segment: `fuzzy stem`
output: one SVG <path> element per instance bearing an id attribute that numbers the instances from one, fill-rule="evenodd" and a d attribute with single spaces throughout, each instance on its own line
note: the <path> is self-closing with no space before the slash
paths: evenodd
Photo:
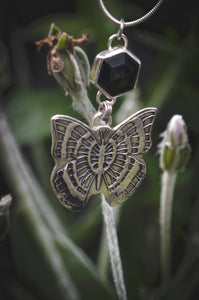
<path id="1" fill-rule="evenodd" d="M 34 184 L 34 180 L 31 176 L 31 174 L 21 155 L 10 130 L 5 116 L 0 107 L 0 138 L 1 160 L 4 169 L 9 176 L 9 183 L 12 188 L 16 198 L 20 201 L 20 209 L 23 209 L 32 227 L 32 233 L 35 239 L 42 250 L 43 256 L 51 271 L 54 276 L 55 284 L 58 286 L 63 299 L 71 299 L 75 300 L 79 299 L 78 292 L 70 277 L 62 259 L 57 250 L 54 243 L 54 239 L 51 234 L 45 223 L 42 219 L 36 205 L 37 201 L 36 198 L 40 199 L 40 203 L 45 200 L 39 192 L 38 193 L 37 185 Z"/>
<path id="2" fill-rule="evenodd" d="M 107 278 L 108 269 L 109 265 L 109 250 L 107 244 L 107 238 L 105 224 L 103 227 L 102 235 L 101 239 L 99 252 L 98 259 L 98 267 L 99 271 L 103 278 Z M 113 209 L 114 216 L 116 228 L 119 222 L 121 211 L 122 205 L 123 204 L 119 205 L 114 208 Z"/>
<path id="3" fill-rule="evenodd" d="M 161 186 L 160 209 L 160 253 L 162 269 L 162 273 L 163 283 L 167 283 L 170 277 L 171 273 L 171 231 L 172 209 L 172 205 L 174 189 L 177 175 L 177 172 L 171 172 L 165 171 L 162 173 Z"/>
<path id="4" fill-rule="evenodd" d="M 109 261 L 109 255 L 107 243 L 107 238 L 105 225 L 104 224 L 101 236 L 100 246 L 99 248 L 98 261 L 97 266 L 98 264 L 98 269 L 103 278 L 107 278 L 108 265 Z"/>
<path id="5" fill-rule="evenodd" d="M 124 282 L 124 278 L 123 274 L 122 265 L 120 254 L 118 241 L 116 229 L 114 216 L 113 209 L 107 203 L 105 199 L 104 195 L 101 195 L 102 201 L 102 212 L 103 214 L 106 231 L 109 251 L 113 276 L 114 281 L 116 288 L 117 293 L 120 300 L 125 300 L 127 299 L 126 290 Z"/>
<path id="6" fill-rule="evenodd" d="M 71 94 L 71 96 L 73 100 L 73 108 L 87 120 L 90 125 L 92 124 L 92 120 L 94 115 L 95 115 L 96 111 L 89 99 L 87 93 L 86 89 L 81 89 L 81 90 L 79 93 L 75 94 Z"/>

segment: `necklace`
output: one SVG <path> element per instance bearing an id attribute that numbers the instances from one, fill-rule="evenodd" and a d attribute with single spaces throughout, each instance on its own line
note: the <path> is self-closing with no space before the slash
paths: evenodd
<path id="1" fill-rule="evenodd" d="M 105 15 L 113 22 L 119 26 L 118 32 L 110 36 L 108 40 L 108 49 L 98 54 L 94 60 L 91 72 L 91 80 L 98 89 L 96 100 L 99 105 L 97 113 L 94 115 L 91 127 L 76 119 L 69 116 L 61 115 L 56 115 L 51 118 L 52 138 L 52 155 L 55 161 L 55 165 L 51 177 L 51 183 L 54 191 L 59 201 L 67 208 L 76 211 L 81 211 L 86 204 L 91 195 L 102 193 L 105 197 L 110 206 L 115 206 L 129 198 L 140 185 L 145 177 L 146 171 L 145 163 L 142 157 L 151 147 L 151 131 L 156 112 L 156 108 L 146 108 L 139 111 L 115 127 L 111 129 L 112 117 L 112 108 L 118 97 L 135 89 L 140 70 L 141 62 L 134 54 L 127 49 L 128 43 L 128 39 L 123 33 L 124 27 L 134 26 L 143 22 L 156 12 L 163 0 L 158 1 L 156 5 L 146 14 L 142 17 L 136 20 L 129 22 L 125 22 L 122 18 L 120 21 L 114 18 L 107 10 L 102 0 L 98 0 L 100 6 Z M 123 41 L 123 45 L 112 47 L 112 43 L 115 39 Z M 100 121 L 107 118 L 107 124 L 101 126 Z M 108 99 L 104 101 L 100 101 L 102 93 Z"/>
<path id="2" fill-rule="evenodd" d="M 123 27 L 129 27 L 138 25 L 142 23 L 152 16 L 158 9 L 162 3 L 163 1 L 164 0 L 159 0 L 156 4 L 150 11 L 140 18 L 137 19 L 129 22 L 124 22 L 123 20 Z M 110 13 L 106 8 L 102 0 L 98 0 L 98 2 L 102 10 L 106 17 L 112 21 L 114 23 L 120 26 L 121 22 L 121 19 L 120 21 L 113 17 Z"/>

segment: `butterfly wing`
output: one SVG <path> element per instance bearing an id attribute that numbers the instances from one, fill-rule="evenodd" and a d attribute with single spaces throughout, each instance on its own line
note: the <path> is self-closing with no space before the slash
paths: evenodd
<path id="1" fill-rule="evenodd" d="M 112 206 L 114 206 L 126 200 L 138 187 L 141 183 L 145 175 L 146 171 L 145 163 L 141 156 L 151 148 L 151 128 L 154 120 L 156 108 L 148 108 L 140 111 L 112 129 L 108 126 L 100 126 L 96 128 L 91 128 L 80 121 L 70 117 L 62 115 L 57 115 L 53 117 L 51 121 L 52 129 L 52 154 L 55 160 L 55 166 L 51 178 L 51 182 L 56 195 L 60 202 L 66 207 L 72 210 L 80 211 L 87 202 L 88 198 L 93 194 L 103 193 L 108 203 Z"/>
<path id="2" fill-rule="evenodd" d="M 51 151 L 55 161 L 55 165 L 51 177 L 51 184 L 58 199 L 61 203 L 63 205 L 69 209 L 79 211 L 84 207 L 87 201 L 89 192 L 95 176 L 89 165 L 88 158 L 88 154 L 91 144 L 96 143 L 95 138 L 92 134 L 92 130 L 85 124 L 80 121 L 68 116 L 60 115 L 56 115 L 51 119 L 52 141 L 52 149 Z"/>
<path id="3" fill-rule="evenodd" d="M 116 149 L 115 152 L 116 154 L 113 162 L 107 171 L 103 175 L 105 185 L 103 191 L 107 201 L 112 207 L 124 201 L 132 195 L 135 190 L 139 187 L 145 176 L 146 172 L 146 168 L 145 163 L 142 157 L 142 154 L 147 152 L 150 148 L 152 143 L 151 140 L 151 129 L 155 118 L 156 108 L 148 108 L 141 110 L 114 128 L 113 129 L 113 133 L 109 139 L 109 143 L 114 143 Z"/>

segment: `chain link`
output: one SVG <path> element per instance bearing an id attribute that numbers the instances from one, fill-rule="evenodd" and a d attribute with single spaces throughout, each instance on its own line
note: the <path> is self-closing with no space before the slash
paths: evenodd
<path id="1" fill-rule="evenodd" d="M 124 20 L 123 19 L 122 26 L 125 27 L 129 27 L 138 25 L 142 23 L 152 16 L 157 10 L 160 6 L 162 4 L 163 0 L 159 0 L 157 3 L 150 11 L 140 18 L 137 19 L 129 22 L 124 22 Z M 103 12 L 106 16 L 109 19 L 116 24 L 120 26 L 121 26 L 121 20 L 119 20 L 113 17 L 110 13 L 106 8 L 103 2 L 103 0 L 98 0 L 98 2 Z"/>
<path id="2" fill-rule="evenodd" d="M 99 105 L 98 110 L 98 112 L 94 115 L 92 123 L 92 127 L 95 127 L 95 123 L 97 119 L 108 119 L 107 125 L 110 126 L 112 123 L 112 116 L 111 118 L 112 111 L 112 107 L 116 101 L 116 98 L 112 98 L 112 99 L 110 102 L 109 100 L 101 101 L 100 96 L 101 98 L 101 93 L 99 90 L 97 93 L 96 100 Z"/>

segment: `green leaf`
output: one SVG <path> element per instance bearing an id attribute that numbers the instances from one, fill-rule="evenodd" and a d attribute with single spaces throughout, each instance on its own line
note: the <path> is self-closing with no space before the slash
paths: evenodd
<path id="1" fill-rule="evenodd" d="M 191 154 L 191 148 L 188 143 L 185 147 L 180 150 L 179 151 L 178 158 L 178 162 L 176 166 L 176 169 L 179 171 L 183 171 L 187 164 Z"/>
<path id="2" fill-rule="evenodd" d="M 85 89 L 89 84 L 90 82 L 90 66 L 88 58 L 86 54 L 81 48 L 76 46 L 75 48 L 74 46 L 74 56 L 76 60 L 79 67 L 80 72 Z"/>
<path id="3" fill-rule="evenodd" d="M 37 143 L 49 137 L 50 135 L 50 121 L 51 117 L 55 114 L 68 114 L 74 116 L 78 116 L 73 111 L 71 102 L 70 97 L 67 98 L 62 90 L 58 87 L 59 88 L 43 89 L 21 88 L 15 91 L 15 93 L 7 104 L 6 108 L 11 127 L 17 140 L 21 144 L 28 144 Z"/>
<path id="4" fill-rule="evenodd" d="M 176 157 L 176 153 L 175 149 L 173 149 L 167 145 L 164 146 L 164 151 L 162 160 L 164 160 L 161 163 L 164 170 L 171 170 Z"/>
<path id="5" fill-rule="evenodd" d="M 61 37 L 59 38 L 58 45 L 58 49 L 57 47 L 58 51 L 66 51 L 67 49 L 67 35 L 64 31 L 64 33 L 62 33 Z"/>
<path id="6" fill-rule="evenodd" d="M 49 31 L 49 35 L 53 36 L 56 35 L 60 35 L 61 34 L 61 30 L 53 23 L 52 23 Z"/>
<path id="7" fill-rule="evenodd" d="M 64 259 L 65 264 L 66 264 L 71 276 L 81 291 L 82 299 L 97 299 L 95 300 L 107 299 L 108 300 L 115 299 L 115 295 L 110 288 L 110 284 L 102 278 L 98 270 L 91 261 L 84 253 L 81 249 L 76 246 L 67 238 L 60 235 L 55 235 L 55 239 L 60 250 L 60 252 Z M 89 285 L 89 289 L 85 289 L 84 287 Z"/>

